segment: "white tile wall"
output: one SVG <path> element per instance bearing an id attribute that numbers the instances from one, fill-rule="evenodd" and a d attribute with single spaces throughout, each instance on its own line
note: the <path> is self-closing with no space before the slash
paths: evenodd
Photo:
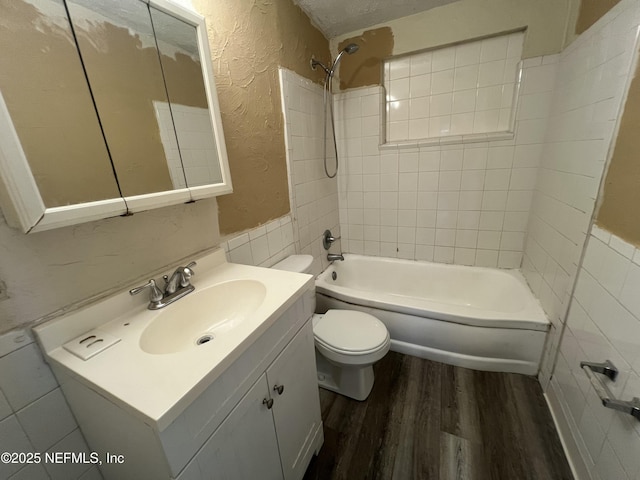
<path id="1" fill-rule="evenodd" d="M 323 92 L 322 87 L 290 71 L 280 68 L 280 78 L 285 126 L 290 199 L 296 246 L 296 252 L 314 255 L 314 273 L 318 273 L 327 267 L 326 252 L 322 246 L 322 236 L 325 229 L 330 229 L 335 236 L 340 236 L 341 232 L 338 211 L 338 197 L 337 180 L 326 177 L 323 166 Z M 334 156 L 329 124 L 327 134 L 328 169 L 330 174 L 335 171 Z M 357 151 L 371 146 L 360 145 L 355 143 L 349 146 Z M 341 245 L 339 240 L 333 245 L 331 252 L 340 252 Z M 358 105 L 358 113 L 363 108 L 372 107 Z M 353 128 L 359 127 L 354 124 Z"/>
<path id="2" fill-rule="evenodd" d="M 544 62 L 532 68 L 525 68 L 523 86 L 523 108 L 519 115 L 530 127 L 527 132 L 518 131 L 517 140 L 525 137 L 537 141 L 544 136 L 544 142 L 526 238 L 523 271 L 533 291 L 537 295 L 554 326 L 552 338 L 544 356 L 540 378 L 544 387 L 551 373 L 565 316 L 608 153 L 632 68 L 637 34 L 637 2 L 633 0 L 621 3 L 575 41 L 560 55 L 557 79 L 552 100 L 548 103 L 548 96 L 538 97 L 552 84 L 549 73 L 558 66 Z"/>
<path id="3" fill-rule="evenodd" d="M 213 129 L 209 109 L 177 104 L 171 104 L 175 133 L 178 139 L 182 163 L 188 186 L 196 186 L 219 183 L 222 181 L 222 175 L 220 170 L 215 139 L 212 134 Z"/>
<path id="4" fill-rule="evenodd" d="M 640 266 L 637 262 L 639 250 L 595 226 L 589 240 L 582 266 L 579 272 L 576 290 L 571 302 L 554 375 L 549 386 L 559 400 L 563 411 L 554 413 L 565 415 L 570 429 L 563 435 L 572 435 L 581 457 L 572 460 L 584 462 L 592 480 L 635 480 L 640 474 L 640 422 L 627 415 L 604 408 L 580 366 L 581 361 L 601 362 L 610 359 L 620 372 L 614 383 L 603 377 L 613 394 L 624 401 L 640 395 L 640 303 L 637 299 L 640 288 Z M 619 252 L 621 245 L 625 254 Z"/>
<path id="5" fill-rule="evenodd" d="M 154 101 L 154 109 L 159 128 L 161 142 L 162 142 L 172 184 L 174 188 L 186 188 L 186 181 L 183 169 L 172 119 L 169 104 L 165 102 Z"/>
<path id="6" fill-rule="evenodd" d="M 510 131 L 514 93 L 517 84 L 524 32 L 517 32 L 391 59 L 384 62 L 384 84 L 386 91 L 386 140 L 392 142 L 494 132 Z"/>
<path id="7" fill-rule="evenodd" d="M 215 140 L 211 133 L 212 129 L 210 114 L 208 109 L 176 104 L 170 106 L 167 102 L 154 101 L 154 108 L 159 127 L 160 135 L 168 165 L 170 175 L 174 188 L 183 188 L 187 185 L 194 186 L 217 183 L 223 179 L 218 162 Z"/>
<path id="8" fill-rule="evenodd" d="M 35 452 L 44 455 L 48 451 L 89 452 L 89 449 L 64 398 L 56 380 L 41 354 L 31 334 L 25 330 L 14 330 L 0 337 L 0 452 Z M 61 479 L 102 478 L 98 470 L 91 465 L 79 464 L 58 465 L 44 462 L 38 465 L 12 464 L 0 463 L 0 478 L 14 480 Z"/>
<path id="9" fill-rule="evenodd" d="M 296 252 L 294 229 L 290 214 L 239 235 L 236 234 L 222 241 L 221 246 L 226 251 L 229 262 L 269 267 L 288 256 Z"/>
<path id="10" fill-rule="evenodd" d="M 88 469 L 86 464 L 80 463 L 67 462 L 67 463 L 46 464 L 45 467 L 52 480 L 64 480 L 80 478 L 87 474 Z M 90 451 L 79 429 L 77 429 L 63 438 L 47 451 L 50 452 L 71 452 L 84 453 L 88 458 Z"/>
<path id="11" fill-rule="evenodd" d="M 523 71 L 528 92 L 520 95 L 516 136 L 510 140 L 401 148 L 379 148 L 380 106 L 383 102 L 383 88 L 376 87 L 353 90 L 337 95 L 335 105 L 342 163 L 339 178 L 340 219 L 343 235 L 343 247 L 347 252 L 492 267 L 518 268 L 521 263 L 525 232 L 544 139 L 538 132 L 546 114 L 540 104 L 550 106 L 557 55 L 529 61 Z M 441 65 L 455 65 L 455 56 L 449 61 L 441 51 L 431 59 Z M 391 73 L 392 77 L 406 74 L 407 68 Z M 538 86 L 527 86 L 526 82 L 539 82 Z M 409 69 L 422 63 L 410 63 Z"/>

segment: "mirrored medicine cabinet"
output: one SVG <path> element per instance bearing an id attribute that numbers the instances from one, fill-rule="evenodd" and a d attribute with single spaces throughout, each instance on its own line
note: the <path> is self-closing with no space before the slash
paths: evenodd
<path id="1" fill-rule="evenodd" d="M 9 223 L 28 233 L 230 193 L 232 188 L 204 19 L 195 13 L 165 0 L 0 0 L 0 194 L 3 210 Z"/>

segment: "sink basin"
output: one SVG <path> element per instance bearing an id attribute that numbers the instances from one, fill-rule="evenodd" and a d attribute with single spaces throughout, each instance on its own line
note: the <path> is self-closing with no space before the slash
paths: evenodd
<path id="1" fill-rule="evenodd" d="M 145 329 L 140 338 L 140 346 L 143 351 L 152 354 L 166 354 L 175 353 L 195 348 L 209 348 L 215 345 L 217 338 L 234 329 L 259 308 L 266 296 L 266 289 L 263 283 L 255 280 L 234 280 L 214 285 L 194 292 L 163 309 Z"/>

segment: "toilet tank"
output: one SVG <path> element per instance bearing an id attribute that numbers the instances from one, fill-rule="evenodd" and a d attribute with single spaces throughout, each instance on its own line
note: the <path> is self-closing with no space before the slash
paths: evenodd
<path id="1" fill-rule="evenodd" d="M 292 255 L 277 263 L 270 268 L 288 271 L 299 273 L 311 274 L 311 272 L 313 261 L 313 256 L 306 254 L 300 255 Z"/>

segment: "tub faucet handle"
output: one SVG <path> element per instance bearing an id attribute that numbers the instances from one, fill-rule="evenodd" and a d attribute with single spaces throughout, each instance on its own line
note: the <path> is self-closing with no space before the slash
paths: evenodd
<path id="1" fill-rule="evenodd" d="M 323 235 L 323 246 L 325 250 L 329 250 L 330 247 L 332 243 L 341 238 L 340 236 L 336 237 L 333 236 L 330 230 L 326 229 Z"/>

